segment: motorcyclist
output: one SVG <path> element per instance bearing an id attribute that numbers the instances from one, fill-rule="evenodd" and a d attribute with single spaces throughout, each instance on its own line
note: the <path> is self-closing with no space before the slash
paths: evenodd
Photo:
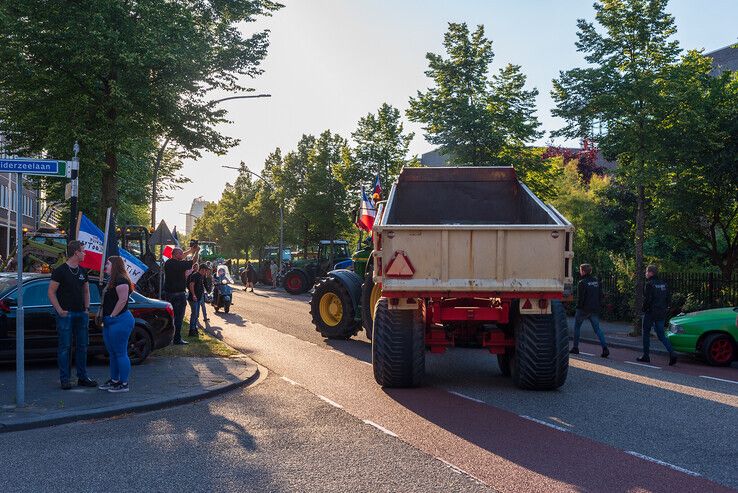
<path id="1" fill-rule="evenodd" d="M 233 282 L 228 273 L 226 265 L 219 265 L 214 276 L 214 283 L 213 297 L 215 305 L 218 306 L 219 304 L 220 287 L 223 283 L 224 279 L 228 285 L 233 283 Z"/>

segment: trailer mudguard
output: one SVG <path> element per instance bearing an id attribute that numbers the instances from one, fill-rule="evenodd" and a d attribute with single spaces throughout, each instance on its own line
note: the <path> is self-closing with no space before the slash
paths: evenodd
<path id="1" fill-rule="evenodd" d="M 352 304 L 354 308 L 354 312 L 359 319 L 361 316 L 360 304 L 361 300 L 361 293 L 363 280 L 353 271 L 346 269 L 340 269 L 336 270 L 332 270 L 327 275 L 336 279 L 344 285 L 351 297 Z"/>

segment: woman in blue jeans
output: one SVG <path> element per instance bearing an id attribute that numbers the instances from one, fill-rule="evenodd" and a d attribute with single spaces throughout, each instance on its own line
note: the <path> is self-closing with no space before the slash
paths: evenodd
<path id="1" fill-rule="evenodd" d="M 102 308 L 103 324 L 103 338 L 110 357 L 110 379 L 97 388 L 113 393 L 125 392 L 129 391 L 128 381 L 131 368 L 131 364 L 128 354 L 128 341 L 134 327 L 134 318 L 128 307 L 128 300 L 133 288 L 133 284 L 126 271 L 125 264 L 122 258 L 118 256 L 111 256 L 105 266 L 105 273 L 109 275 L 109 280 L 103 292 L 103 304 Z"/>

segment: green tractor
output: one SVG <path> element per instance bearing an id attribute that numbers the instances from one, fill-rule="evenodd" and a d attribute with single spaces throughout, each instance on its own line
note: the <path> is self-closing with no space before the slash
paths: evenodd
<path id="1" fill-rule="evenodd" d="M 332 270 L 317 283 L 310 303 L 312 319 L 317 331 L 328 339 L 347 339 L 357 334 L 363 326 L 367 337 L 371 340 L 374 309 L 381 296 L 381 285 L 373 283 L 372 243 L 368 240 L 352 255 L 352 264 L 349 268 Z"/>
<path id="2" fill-rule="evenodd" d="M 337 239 L 335 240 L 320 240 L 317 257 L 316 259 L 296 260 L 292 262 L 292 268 L 285 274 L 283 284 L 286 291 L 291 294 L 295 295 L 304 293 L 310 290 L 318 279 L 327 275 L 329 271 L 333 270 L 336 264 L 345 262 L 351 259 L 348 248 L 348 241 Z"/>

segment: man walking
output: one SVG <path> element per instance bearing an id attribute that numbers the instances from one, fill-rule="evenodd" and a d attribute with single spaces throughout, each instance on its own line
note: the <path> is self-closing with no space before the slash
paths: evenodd
<path id="1" fill-rule="evenodd" d="M 636 361 L 650 363 L 650 337 L 651 329 L 654 328 L 658 338 L 663 344 L 669 353 L 669 366 L 675 365 L 677 361 L 673 348 L 664 331 L 664 327 L 667 313 L 671 301 L 668 286 L 665 281 L 658 278 L 658 268 L 654 265 L 649 265 L 646 270 L 646 281 L 644 289 L 644 297 L 642 309 L 643 314 L 642 323 L 643 356 L 638 358 Z"/>
<path id="2" fill-rule="evenodd" d="M 56 312 L 56 325 L 58 336 L 58 362 L 60 373 L 61 388 L 65 390 L 71 389 L 70 374 L 72 337 L 76 339 L 75 352 L 75 360 L 77 384 L 83 387 L 97 387 L 97 382 L 89 378 L 87 372 L 87 351 L 89 340 L 89 317 L 90 295 L 87 271 L 78 264 L 84 260 L 85 254 L 83 244 L 77 240 L 67 243 L 67 261 L 53 271 L 51 277 L 48 290 L 48 297 Z"/>
<path id="3" fill-rule="evenodd" d="M 196 257 L 199 247 L 195 243 L 186 253 L 180 248 L 175 248 L 172 253 L 172 258 L 167 261 L 164 265 L 165 282 L 164 284 L 165 298 L 173 306 L 175 330 L 172 343 L 176 345 L 182 345 L 189 344 L 182 337 L 181 331 L 187 305 L 186 285 L 187 277 L 187 272 L 192 269 L 196 259 L 190 260 L 185 260 L 186 256 L 191 254 Z"/>
<path id="4" fill-rule="evenodd" d="M 599 320 L 599 316 L 602 299 L 602 292 L 599 280 L 592 275 L 592 266 L 589 264 L 581 264 L 579 270 L 581 278 L 578 284 L 577 293 L 577 305 L 575 315 L 574 336 L 573 347 L 570 351 L 571 354 L 579 354 L 578 346 L 580 335 L 580 331 L 584 320 L 589 320 L 593 330 L 599 339 L 602 349 L 601 357 L 606 358 L 610 355 L 604 335 L 600 327 Z"/>

